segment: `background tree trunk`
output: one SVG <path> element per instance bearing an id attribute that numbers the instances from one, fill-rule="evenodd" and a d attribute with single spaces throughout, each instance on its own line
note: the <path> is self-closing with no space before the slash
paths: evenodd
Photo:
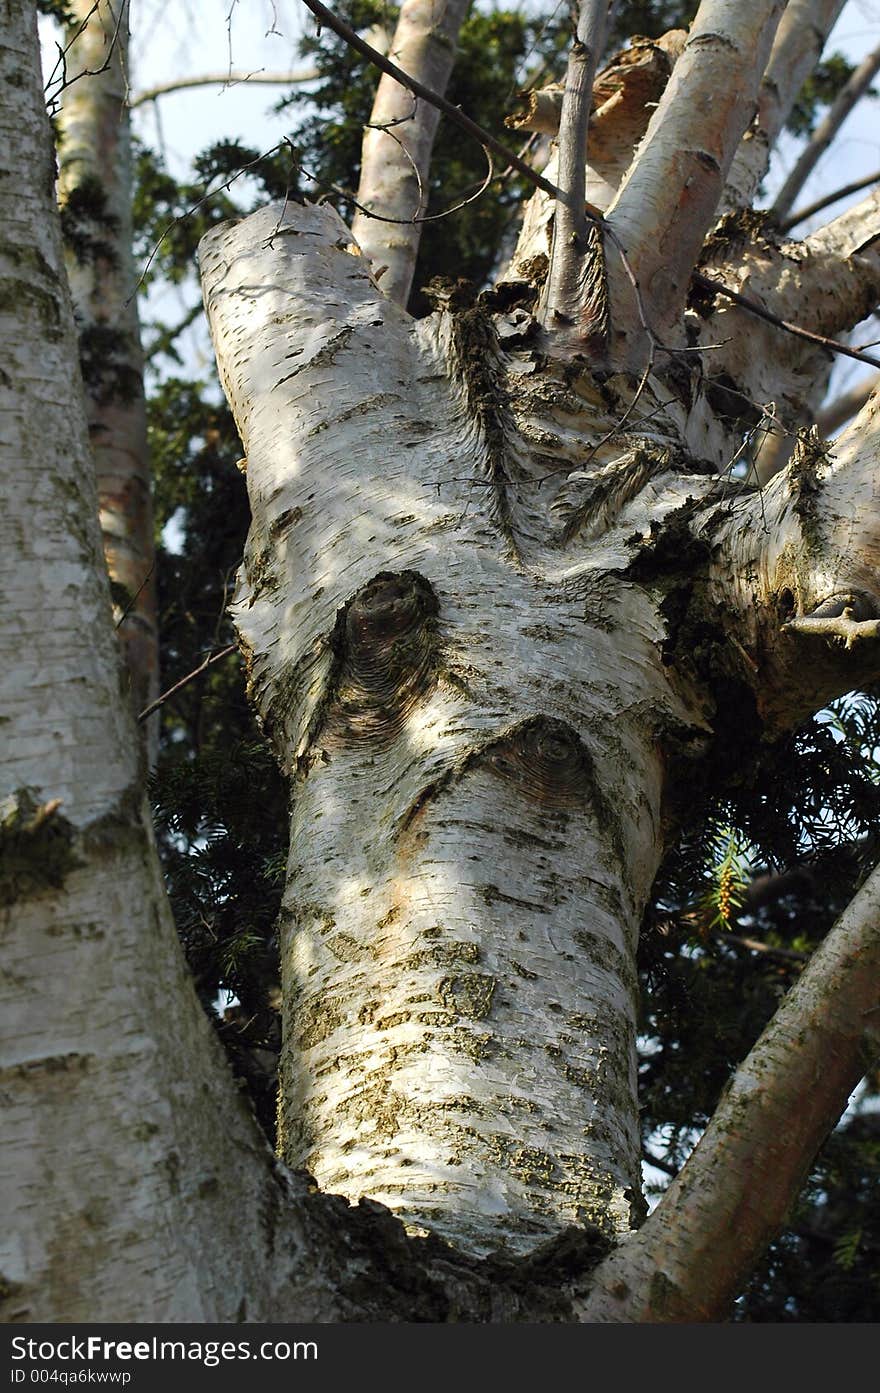
<path id="1" fill-rule="evenodd" d="M 154 537 L 137 293 L 138 274 L 132 256 L 132 169 L 128 97 L 129 4 L 75 0 L 70 9 L 75 21 L 65 34 L 68 83 L 60 112 L 60 195 L 67 236 L 67 263 L 86 381 L 90 443 L 95 460 L 104 551 L 113 589 L 115 613 L 130 680 L 132 708 L 136 715 L 158 695 L 159 686 Z M 155 717 L 144 726 L 149 764 L 155 763 L 159 727 Z"/>

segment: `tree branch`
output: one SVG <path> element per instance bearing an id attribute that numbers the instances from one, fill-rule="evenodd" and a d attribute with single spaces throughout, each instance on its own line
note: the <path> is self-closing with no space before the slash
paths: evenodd
<path id="1" fill-rule="evenodd" d="M 837 397 L 821 409 L 816 418 L 816 423 L 822 437 L 827 438 L 853 418 L 863 407 L 880 384 L 880 375 L 875 375 L 857 384 Z"/>
<path id="2" fill-rule="evenodd" d="M 725 0 L 703 0 L 683 52 L 650 122 L 647 133 L 608 216 L 627 251 L 635 275 L 646 294 L 652 324 L 661 337 L 678 321 L 686 299 L 689 281 L 705 237 L 714 222 L 719 199 L 740 140 L 751 121 L 771 42 L 784 6 L 781 0 L 765 0 L 746 6 L 731 5 Z"/>
<path id="3" fill-rule="evenodd" d="M 880 188 L 875 188 L 863 199 L 848 208 L 836 218 L 822 227 L 805 239 L 804 245 L 813 251 L 819 251 L 841 257 L 847 257 L 871 255 L 880 264 Z"/>
<path id="4" fill-rule="evenodd" d="M 145 89 L 137 94 L 129 96 L 127 104 L 130 109 L 134 109 L 160 97 L 195 88 L 207 86 L 227 87 L 240 84 L 257 85 L 292 86 L 315 80 L 319 75 L 318 68 L 312 67 L 293 71 L 260 71 L 250 72 L 234 70 L 183 77 Z"/>
<path id="5" fill-rule="evenodd" d="M 137 720 L 142 722 L 158 709 L 173 695 L 187 685 L 197 676 L 215 663 L 237 650 L 237 644 L 231 644 L 219 651 L 210 655 L 193 670 L 168 689 L 139 713 Z"/>
<path id="6" fill-rule="evenodd" d="M 816 345 L 880 368 L 880 359 L 845 344 L 804 328 L 799 325 L 784 319 L 768 310 L 754 300 L 734 290 L 711 277 L 695 271 L 693 278 L 694 282 L 703 288 L 717 293 L 746 309 L 754 315 L 794 336 Z"/>
<path id="7" fill-rule="evenodd" d="M 379 81 L 369 124 L 364 131 L 357 201 L 367 212 L 357 212 L 351 228 L 364 254 L 378 267 L 384 265 L 383 290 L 395 303 L 407 304 L 422 232 L 420 217 L 426 210 L 430 158 L 441 113 L 436 105 L 425 103 L 420 107 L 406 87 L 386 72 Z M 390 49 L 403 68 L 438 95 L 444 94 L 456 57 L 458 34 L 471 0 L 447 0 L 438 7 L 433 0 L 404 0 Z M 371 210 L 396 221 L 396 228 L 368 216 Z"/>
<path id="8" fill-rule="evenodd" d="M 780 222 L 779 229 L 783 234 L 825 208 L 865 188 L 880 182 L 880 171 L 875 171 L 866 177 L 841 187 L 809 204 L 798 209 L 791 215 Z"/>
<path id="9" fill-rule="evenodd" d="M 557 328 L 580 320 L 584 292 L 583 270 L 587 251 L 587 219 L 585 209 L 587 142 L 594 76 L 599 58 L 604 49 L 608 6 L 607 0 L 580 0 L 575 36 L 570 51 L 560 116 L 558 170 L 559 193 L 556 200 L 551 258 L 540 317 L 546 325 Z M 601 246 L 597 246 L 596 255 L 602 257 Z M 575 340 L 582 335 L 576 331 Z"/>
<path id="10" fill-rule="evenodd" d="M 859 100 L 864 94 L 880 68 L 880 45 L 855 69 L 848 81 L 840 91 L 823 119 L 817 127 L 782 186 L 770 210 L 771 216 L 780 222 L 790 211 L 795 199 L 819 160 Z"/>
<path id="11" fill-rule="evenodd" d="M 698 1145 L 643 1227 L 598 1267 L 594 1292 L 585 1302 L 580 1319 L 587 1321 L 667 1322 L 724 1320 L 751 1266 L 779 1230 L 818 1149 L 846 1106 L 847 1099 L 880 1048 L 880 867 L 874 871 L 817 951 L 734 1077 Z"/>
<path id="12" fill-rule="evenodd" d="M 757 114 L 738 150 L 730 171 L 721 211 L 750 206 L 768 167 L 770 153 L 784 126 L 803 84 L 817 63 L 828 35 L 844 7 L 845 0 L 789 0 L 777 30 L 767 67 L 759 88 Z"/>
<path id="13" fill-rule="evenodd" d="M 521 157 L 464 114 L 460 109 L 410 76 L 369 44 L 349 26 L 318 0 L 302 0 L 320 22 L 330 28 L 383 72 L 388 74 L 423 100 L 434 106 L 474 139 L 498 156 L 537 187 L 556 197 L 557 187 L 541 176 Z M 596 208 L 589 208 L 588 212 L 595 216 L 601 216 Z"/>

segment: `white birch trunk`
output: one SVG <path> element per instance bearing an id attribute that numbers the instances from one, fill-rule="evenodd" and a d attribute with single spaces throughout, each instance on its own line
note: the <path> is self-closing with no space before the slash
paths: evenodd
<path id="1" fill-rule="evenodd" d="M 657 382 L 649 383 L 624 436 L 615 434 L 628 379 L 577 377 L 528 347 L 528 315 L 490 315 L 480 306 L 414 323 L 382 296 L 348 231 L 329 208 L 270 208 L 207 234 L 201 249 L 203 287 L 222 377 L 244 441 L 253 521 L 234 607 L 256 707 L 292 784 L 291 845 L 281 933 L 285 1020 L 280 1113 L 283 1154 L 331 1191 L 381 1200 L 417 1230 L 432 1229 L 472 1253 L 527 1250 L 571 1222 L 621 1234 L 639 1217 L 634 1066 L 634 955 L 637 927 L 669 829 L 702 760 L 728 761 L 726 724 L 737 708 L 752 726 L 733 737 L 761 738 L 880 670 L 870 641 L 847 655 L 814 653 L 807 683 L 798 640 L 779 637 L 782 620 L 805 615 L 843 587 L 874 595 L 871 527 L 858 531 L 852 563 L 842 567 L 840 543 L 805 537 L 799 489 L 823 468 L 809 441 L 772 495 L 742 499 L 721 479 L 688 473 L 688 411 Z M 838 479 L 851 494 L 871 461 L 864 455 Z M 822 496 L 837 517 L 830 478 Z"/>
<path id="2" fill-rule="evenodd" d="M 138 743 L 123 692 L 124 680 L 113 628 L 73 323 L 54 197 L 54 156 L 43 102 L 34 7 L 14 0 L 0 39 L 0 134 L 8 175 L 0 184 L 3 367 L 0 373 L 0 604 L 0 708 L 3 736 L 0 770 L 0 933 L 3 939 L 0 1081 L 4 1113 L 0 1180 L 5 1218 L 0 1243 L 4 1321 L 233 1320 L 272 1310 L 273 1292 L 288 1286 L 288 1274 L 268 1263 L 264 1215 L 287 1199 L 264 1141 L 232 1080 L 193 991 L 171 920 L 140 787 Z"/>
<path id="3" fill-rule="evenodd" d="M 421 236 L 421 219 L 427 211 L 430 158 L 441 112 L 420 100 L 388 74 L 383 74 L 378 85 L 370 122 L 364 132 L 358 200 L 361 205 L 352 227 L 365 255 L 371 259 L 375 273 L 383 276 L 383 289 L 390 299 L 405 306 L 410 292 Z M 455 60 L 459 30 L 471 4 L 468 0 L 404 0 L 388 55 L 403 71 L 437 94 L 444 95 Z"/>
<path id="4" fill-rule="evenodd" d="M 691 445 L 694 403 L 657 368 L 637 395 L 626 371 L 558 363 L 523 305 L 493 315 L 490 301 L 415 325 L 383 297 L 348 232 L 329 209 L 289 206 L 215 229 L 202 244 L 204 284 L 219 360 L 247 451 L 253 522 L 235 606 L 255 704 L 292 783 L 291 852 L 282 923 L 286 1034 L 281 1123 L 286 1157 L 312 1167 L 325 1189 L 386 1200 L 413 1227 L 453 1238 L 466 1255 L 406 1242 L 378 1205 L 346 1206 L 275 1168 L 223 1069 L 182 967 L 136 788 L 135 738 L 120 692 L 52 188 L 51 146 L 41 105 L 33 6 L 14 0 L 0 45 L 1 144 L 18 162 L 0 191 L 3 336 L 10 353 L 0 384 L 0 462 L 3 468 L 2 789 L 4 1005 L 11 1028 L 0 1066 L 11 1123 L 1 1177 L 16 1227 L 3 1236 L 4 1313 L 10 1320 L 721 1319 L 742 1272 L 753 1262 L 877 1039 L 877 884 L 867 885 L 752 1054 L 670 1201 L 627 1237 L 641 1216 L 634 1066 L 635 935 L 659 857 L 694 786 L 839 692 L 880 677 L 880 540 L 875 503 L 880 407 L 875 394 L 828 458 L 820 440 L 802 435 L 792 463 L 760 497 L 731 487 Z M 467 1254 L 526 1252 L 573 1222 L 582 1228 L 577 1272 L 473 1262 Z M 774 1184 L 756 1194 L 750 1166 L 775 1163 L 780 1130 L 799 1107 Z M 702 419 L 719 449 L 740 431 L 704 405 Z M 588 1234 L 626 1239 L 594 1272 Z"/>

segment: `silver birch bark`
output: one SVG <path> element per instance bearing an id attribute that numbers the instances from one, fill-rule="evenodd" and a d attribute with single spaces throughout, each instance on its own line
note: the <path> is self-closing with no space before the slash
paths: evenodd
<path id="1" fill-rule="evenodd" d="M 635 932 L 687 768 L 719 749 L 718 711 L 740 699 L 767 735 L 879 670 L 874 642 L 813 659 L 809 684 L 792 637 L 811 628 L 779 627 L 851 591 L 861 638 L 874 637 L 871 523 L 847 541 L 802 539 L 798 489 L 824 458 L 808 439 L 775 494 L 744 503 L 714 476 L 693 476 L 682 448 L 689 413 L 651 382 L 626 433 L 587 370 L 577 377 L 518 343 L 530 336 L 523 319 L 475 308 L 413 324 L 384 298 L 344 226 L 327 208 L 270 209 L 204 238 L 200 264 L 221 374 L 245 444 L 253 523 L 234 611 L 250 669 L 250 691 L 293 787 L 289 876 L 281 929 L 286 1039 L 282 1072 L 282 1146 L 290 1164 L 309 1168 L 323 1188 L 381 1199 L 416 1229 L 431 1228 L 472 1252 L 526 1251 L 571 1221 L 622 1234 L 638 1215 L 632 1002 Z M 822 487 L 829 520 L 842 515 L 836 489 L 854 498 L 873 467 L 872 446 Z M 680 558 L 703 545 L 705 566 L 689 567 L 688 617 L 670 626 L 670 592 Z M 687 637 L 724 607 L 730 628 L 690 654 Z M 756 581 L 753 513 L 768 536 Z"/>
<path id="2" fill-rule="evenodd" d="M 0 314 L 5 352 L 0 380 L 1 560 L 0 701 L 3 735 L 0 792 L 0 893 L 3 1143 L 0 1165 L 4 1219 L 0 1248 L 3 1321 L 236 1320 L 252 1309 L 271 1313 L 274 1290 L 295 1296 L 285 1273 L 269 1264 L 263 1215 L 274 1213 L 288 1194 L 196 1000 L 168 910 L 139 776 L 140 761 L 113 626 L 77 350 L 54 191 L 54 152 L 43 102 L 34 6 L 12 0 L 0 38 L 0 134 L 5 176 L 0 182 Z"/>
<path id="3" fill-rule="evenodd" d="M 756 112 L 736 155 L 728 176 L 722 212 L 750 205 L 767 170 L 771 153 L 802 87 L 822 53 L 826 39 L 844 7 L 845 0 L 788 0 L 777 30 L 767 67 L 760 85 Z"/>

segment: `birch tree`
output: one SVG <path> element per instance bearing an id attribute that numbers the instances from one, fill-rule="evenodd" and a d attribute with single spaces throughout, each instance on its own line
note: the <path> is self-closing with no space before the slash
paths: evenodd
<path id="1" fill-rule="evenodd" d="M 119 631 L 130 679 L 133 712 L 139 712 L 158 695 L 158 651 L 150 472 L 147 453 L 142 358 L 132 246 L 132 204 L 131 144 L 127 101 L 129 58 L 129 6 L 74 0 L 64 37 L 63 94 L 59 112 L 59 185 L 68 251 L 67 262 L 86 380 L 90 436 L 96 465 L 104 551 L 112 581 Z M 153 721 L 149 728 L 150 763 L 155 759 L 156 729 Z"/>
<path id="2" fill-rule="evenodd" d="M 2 46 L 4 108 L 5 342 L 3 462 L 8 481 L 3 678 L 8 757 L 2 819 L 11 1033 L 3 1084 L 15 1113 L 3 1172 L 19 1222 L 3 1258 L 6 1319 L 723 1321 L 877 1048 L 880 871 L 867 879 L 735 1075 L 693 1156 L 648 1218 L 641 1193 L 636 1062 L 636 939 L 656 871 L 697 788 L 755 766 L 765 745 L 838 694 L 880 678 L 875 487 L 880 400 L 875 391 L 831 448 L 812 427 L 828 373 L 829 345 L 878 303 L 876 193 L 800 242 L 783 240 L 747 210 L 789 108 L 841 6 L 810 0 L 704 0 L 688 33 L 617 63 L 631 72 L 591 114 L 608 7 L 584 0 L 576 19 L 553 160 L 539 176 L 514 255 L 488 291 L 440 285 L 429 318 L 406 315 L 407 275 L 380 276 L 385 248 L 362 245 L 329 206 L 288 199 L 206 235 L 199 261 L 218 367 L 243 443 L 252 522 L 233 607 L 252 701 L 290 787 L 290 850 L 280 925 L 284 1036 L 275 1158 L 228 1077 L 182 966 L 136 781 L 133 725 L 121 696 L 40 90 L 33 5 L 13 0 Z M 759 490 L 739 478 L 750 411 L 790 437 L 791 462 Z M 367 149 L 361 179 L 390 217 L 412 218 L 411 189 L 381 180 Z"/>

